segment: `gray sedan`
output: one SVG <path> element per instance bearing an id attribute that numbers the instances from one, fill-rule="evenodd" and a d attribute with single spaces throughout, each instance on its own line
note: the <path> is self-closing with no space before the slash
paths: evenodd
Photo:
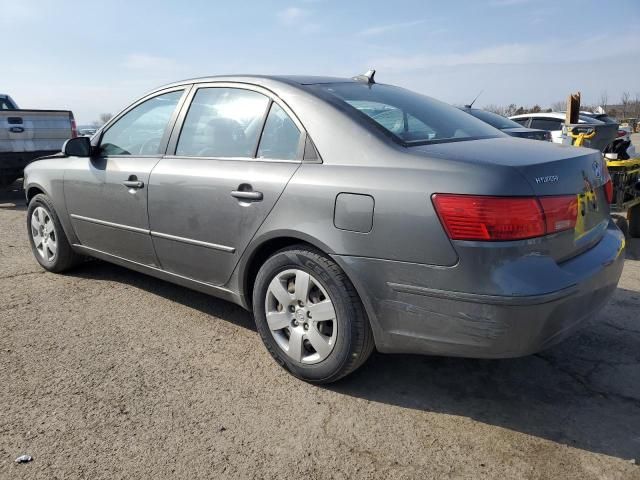
<path id="1" fill-rule="evenodd" d="M 29 206 L 27 224 L 34 257 L 47 271 L 62 272 L 93 256 L 230 301 L 253 311 L 258 331 L 275 361 L 297 377 L 316 383 L 335 381 L 361 366 L 375 347 L 379 351 L 493 358 L 527 355 L 560 341 L 602 308 L 615 289 L 623 267 L 624 237 L 610 219 L 611 182 L 598 151 L 512 138 L 456 108 L 401 88 L 376 83 L 371 74 L 348 79 L 317 77 L 213 77 L 183 81 L 155 90 L 116 115 L 96 136 L 70 139 L 61 154 L 34 162 L 27 168 L 24 183 Z"/>

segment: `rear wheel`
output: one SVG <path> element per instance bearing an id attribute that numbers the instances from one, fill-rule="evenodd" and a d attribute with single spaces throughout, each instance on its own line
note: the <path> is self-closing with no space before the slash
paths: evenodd
<path id="1" fill-rule="evenodd" d="M 364 363 L 373 350 L 373 336 L 362 304 L 352 284 L 335 262 L 321 253 L 305 246 L 300 246 L 279 251 L 269 258 L 260 269 L 256 278 L 253 295 L 253 308 L 258 330 L 268 350 L 278 363 L 298 378 L 315 383 L 327 383 L 335 381 L 349 374 Z"/>
<path id="2" fill-rule="evenodd" d="M 80 263 L 83 258 L 72 250 L 58 217 L 49 198 L 43 194 L 38 194 L 30 201 L 27 216 L 27 225 L 29 238 L 33 254 L 42 267 L 51 272 L 62 272 Z"/>
<path id="3" fill-rule="evenodd" d="M 640 204 L 629 209 L 627 213 L 628 224 L 629 224 L 628 230 L 631 237 L 636 238 L 640 237 Z"/>

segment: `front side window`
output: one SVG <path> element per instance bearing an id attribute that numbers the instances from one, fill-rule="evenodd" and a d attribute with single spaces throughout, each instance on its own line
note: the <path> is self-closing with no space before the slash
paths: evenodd
<path id="1" fill-rule="evenodd" d="M 258 151 L 258 157 L 262 158 L 275 159 L 294 160 L 298 158 L 299 154 L 300 141 L 301 133 L 293 121 L 283 109 L 277 104 L 273 102 L 263 130 Z"/>
<path id="2" fill-rule="evenodd" d="M 371 126 L 371 121 L 397 141 L 407 146 L 484 138 L 491 138 L 505 136 L 502 132 L 452 106 L 428 97 L 397 87 L 380 84 L 366 84 L 358 82 L 344 82 L 346 83 L 320 84 L 311 86 L 330 102 L 335 103 L 344 111 L 346 106 L 350 107 L 367 120 L 366 124 Z"/>
<path id="3" fill-rule="evenodd" d="M 160 145 L 168 123 L 184 91 L 180 90 L 160 95 L 146 101 L 135 107 L 120 118 L 105 132 L 102 138 L 100 147 L 102 155 L 155 155 L 160 154 Z"/>
<path id="4" fill-rule="evenodd" d="M 180 134 L 176 150 L 177 156 L 223 157 L 253 157 L 269 102 L 269 98 L 264 95 L 254 91 L 234 88 L 200 88 L 193 99 Z"/>

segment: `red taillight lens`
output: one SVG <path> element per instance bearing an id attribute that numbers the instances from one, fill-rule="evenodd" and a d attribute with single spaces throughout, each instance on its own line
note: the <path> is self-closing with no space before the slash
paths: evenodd
<path id="1" fill-rule="evenodd" d="M 604 187 L 606 199 L 609 204 L 612 204 L 614 199 L 614 190 L 613 183 L 611 178 L 610 177 L 606 183 L 605 183 Z"/>
<path id="2" fill-rule="evenodd" d="M 617 135 L 617 137 L 623 137 L 628 133 L 624 130 L 618 130 Z"/>
<path id="3" fill-rule="evenodd" d="M 70 113 L 69 116 L 70 116 L 71 128 L 71 138 L 76 138 L 78 135 L 76 122 L 74 117 L 72 113 Z"/>
<path id="4" fill-rule="evenodd" d="M 570 196 L 552 197 L 540 197 L 539 200 L 543 210 L 546 222 L 546 234 L 559 232 L 565 230 L 572 229 L 575 227 L 578 213 L 578 199 L 575 194 Z"/>
<path id="5" fill-rule="evenodd" d="M 432 198 L 439 217 L 449 237 L 454 240 L 504 241 L 530 238 L 574 228 L 577 216 L 577 196 L 547 197 L 500 197 L 446 194 L 434 194 Z"/>

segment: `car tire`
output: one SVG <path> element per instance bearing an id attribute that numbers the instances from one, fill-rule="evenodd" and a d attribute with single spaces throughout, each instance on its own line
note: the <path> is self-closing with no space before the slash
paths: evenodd
<path id="1" fill-rule="evenodd" d="M 628 220 L 628 231 L 630 236 L 634 238 L 640 238 L 640 205 L 636 205 L 628 210 L 627 216 Z"/>
<path id="2" fill-rule="evenodd" d="M 312 383 L 331 383 L 349 374 L 358 368 L 367 360 L 374 348 L 373 336 L 365 310 L 353 285 L 337 264 L 330 257 L 303 244 L 278 251 L 265 261 L 256 277 L 253 293 L 253 311 L 258 331 L 268 351 L 278 363 L 296 377 Z"/>
<path id="3" fill-rule="evenodd" d="M 57 214 L 49 198 L 43 194 L 38 194 L 30 200 L 27 216 L 27 225 L 29 241 L 35 258 L 44 269 L 51 272 L 60 273 L 75 266 L 83 261 L 83 257 L 72 250 Z"/>

